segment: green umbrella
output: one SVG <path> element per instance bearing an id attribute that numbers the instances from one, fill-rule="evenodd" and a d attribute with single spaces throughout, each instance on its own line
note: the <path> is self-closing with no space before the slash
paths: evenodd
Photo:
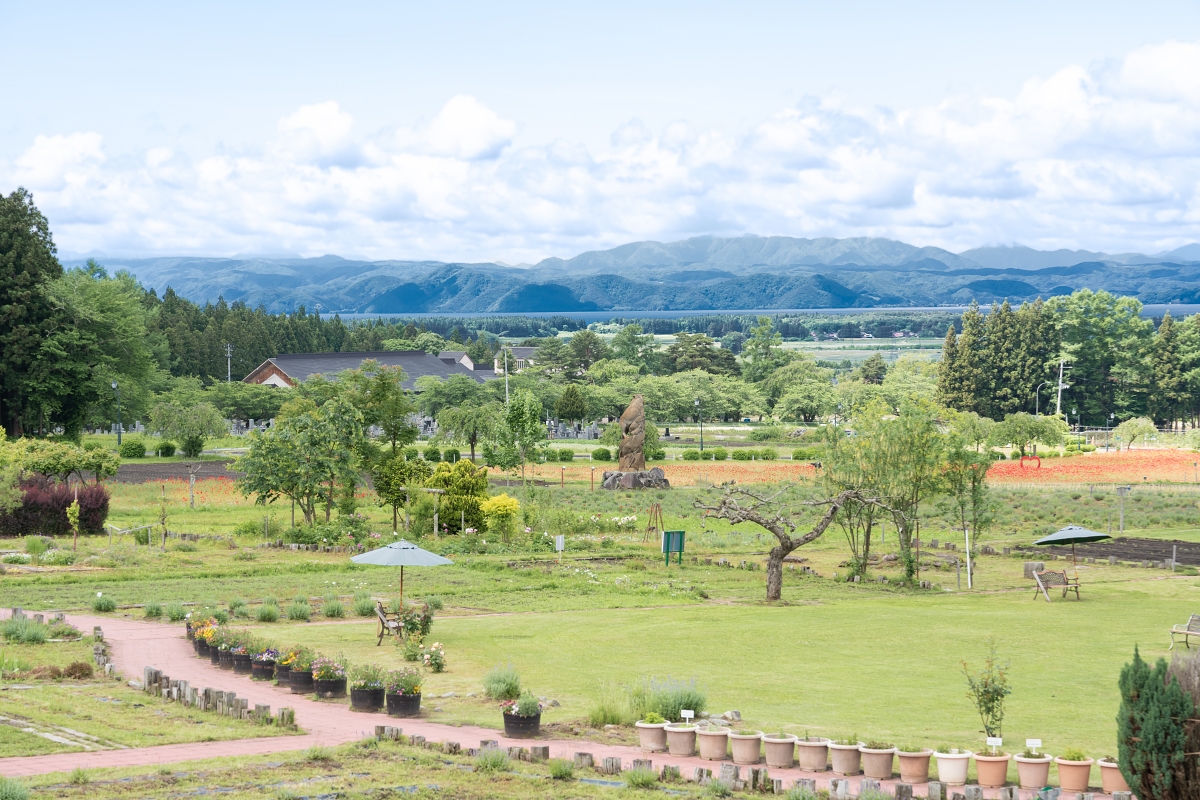
<path id="1" fill-rule="evenodd" d="M 400 577 L 400 596 L 401 610 L 403 605 L 404 566 L 437 566 L 453 564 L 453 562 L 439 555 L 432 553 L 404 540 L 400 540 L 374 550 L 352 557 L 351 561 L 356 563 L 383 566 L 399 566 L 401 570 Z"/>
<path id="2" fill-rule="evenodd" d="M 1110 535 L 1090 530 L 1079 526 L 1071 525 L 1032 543 L 1036 545 L 1062 545 L 1071 544 L 1073 568 L 1077 580 L 1077 568 L 1075 556 L 1075 545 L 1110 539 Z"/>

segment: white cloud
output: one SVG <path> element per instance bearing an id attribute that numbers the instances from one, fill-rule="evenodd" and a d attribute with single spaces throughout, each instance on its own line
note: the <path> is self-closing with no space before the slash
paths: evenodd
<path id="1" fill-rule="evenodd" d="M 655 133 L 635 119 L 615 130 L 607 148 L 595 153 L 566 140 L 516 147 L 516 124 L 471 96 L 455 96 L 424 125 L 356 138 L 352 117 L 332 101 L 304 106 L 279 121 L 276 136 L 249 152 L 186 155 L 176 142 L 160 142 L 137 156 L 107 158 L 98 133 L 40 136 L 13 164 L 0 166 L 0 185 L 26 185 L 49 216 L 61 249 L 129 254 L 285 252 L 391 258 L 534 260 L 646 238 L 669 240 L 700 233 L 817 236 L 878 235 L 954 249 L 1017 240 L 1034 246 L 1156 251 L 1194 240 L 1200 217 L 1200 43 L 1170 42 L 1133 51 L 1124 58 L 1030 79 L 1013 97 L 954 96 L 933 107 L 900 110 L 854 108 L 843 101 L 808 98 L 735 135 L 693 128 L 680 120 Z"/>

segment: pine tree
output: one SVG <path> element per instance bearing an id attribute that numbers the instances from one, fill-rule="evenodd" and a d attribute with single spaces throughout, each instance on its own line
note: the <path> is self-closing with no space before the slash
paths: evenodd
<path id="1" fill-rule="evenodd" d="M 987 358 L 987 372 L 983 389 L 989 401 L 985 404 L 991 417 L 998 420 L 1021 409 L 1023 399 L 1020 381 L 1020 367 L 1021 357 L 1016 319 L 1009 303 L 1006 299 L 1001 305 L 994 304 L 986 322 Z"/>
<path id="2" fill-rule="evenodd" d="M 962 331 L 957 341 L 952 391 L 959 401 L 955 408 L 962 411 L 974 411 L 983 416 L 993 416 L 989 393 L 991 388 L 989 359 L 984 318 L 977 305 L 974 301 L 962 317 Z"/>
<path id="3" fill-rule="evenodd" d="M 1033 414 L 1042 411 L 1048 406 L 1039 399 L 1038 388 L 1041 383 L 1054 380 L 1056 376 L 1055 365 L 1059 353 L 1060 337 L 1052 316 L 1040 298 L 1032 303 L 1024 303 L 1014 316 L 1016 337 L 1016 383 L 1021 404 L 1018 410 Z"/>
<path id="4" fill-rule="evenodd" d="M 958 359 L 957 334 L 954 325 L 949 324 L 942 350 L 942 357 L 938 373 L 938 402 L 945 407 L 955 409 L 961 409 L 964 401 L 960 392 L 961 379 L 958 373 L 959 366 Z"/>
<path id="5" fill-rule="evenodd" d="M 1118 715 L 1118 760 L 1123 774 L 1136 796 L 1145 800 L 1181 800 L 1195 796 L 1179 777 L 1185 772 L 1187 738 L 1184 721 L 1192 718 L 1196 709 L 1191 699 L 1184 693 L 1175 679 L 1169 676 L 1165 660 L 1159 659 L 1153 670 L 1143 661 L 1135 647 L 1134 660 L 1122 669 L 1119 680 L 1121 703 Z"/>
<path id="6" fill-rule="evenodd" d="M 1186 378 L 1183 367 L 1179 344 L 1179 335 L 1167 310 L 1150 347 L 1148 411 L 1156 424 L 1174 423 L 1179 417 L 1188 395 Z"/>

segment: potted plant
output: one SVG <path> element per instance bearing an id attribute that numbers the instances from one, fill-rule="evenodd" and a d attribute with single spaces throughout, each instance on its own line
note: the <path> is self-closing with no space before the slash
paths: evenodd
<path id="1" fill-rule="evenodd" d="M 415 717 L 419 715 L 421 699 L 422 673 L 417 667 L 405 667 L 388 673 L 385 698 L 387 714 L 394 717 Z"/>
<path id="2" fill-rule="evenodd" d="M 1040 789 L 1048 785 L 1049 775 L 1049 767 L 1053 756 L 1027 748 L 1024 752 L 1014 757 L 1017 767 L 1019 787 L 1025 789 Z"/>
<path id="3" fill-rule="evenodd" d="M 527 688 L 518 699 L 501 702 L 501 709 L 503 714 L 505 733 L 509 738 L 535 738 L 540 732 L 540 721 L 542 705 L 532 693 Z"/>
<path id="4" fill-rule="evenodd" d="M 217 644 L 218 656 L 217 663 L 220 669 L 233 670 L 233 665 L 232 648 L 239 644 L 235 636 L 231 631 L 223 629 L 218 632 L 219 638 Z"/>
<path id="5" fill-rule="evenodd" d="M 322 656 L 312 662 L 311 670 L 314 690 L 318 697 L 327 698 L 338 698 L 345 697 L 347 684 L 345 666 L 340 661 Z"/>
<path id="6" fill-rule="evenodd" d="M 966 784 L 969 764 L 972 754 L 970 750 L 941 746 L 934 751 L 938 772 L 938 778 L 941 782 L 954 786 Z"/>
<path id="7" fill-rule="evenodd" d="M 798 739 L 796 743 L 798 760 L 800 769 L 809 772 L 824 772 L 828 767 L 828 756 L 830 740 L 824 737 L 805 736 Z"/>
<path id="8" fill-rule="evenodd" d="M 289 681 L 289 686 L 292 693 L 299 694 L 313 693 L 315 686 L 314 678 L 312 672 L 312 665 L 315 657 L 312 652 L 302 647 L 295 654 L 290 666 Z"/>
<path id="9" fill-rule="evenodd" d="M 276 661 L 274 675 L 277 686 L 290 686 L 290 675 L 293 662 L 297 654 L 298 649 L 294 647 L 286 651 L 281 651 Z"/>
<path id="10" fill-rule="evenodd" d="M 745 730 L 735 732 L 731 731 L 729 736 L 733 759 L 736 764 L 747 765 L 759 764 L 761 756 L 762 731 Z"/>
<path id="11" fill-rule="evenodd" d="M 727 758 L 730 732 L 726 727 L 710 723 L 702 727 L 698 727 L 696 731 L 696 739 L 700 758 L 708 760 L 723 760 Z"/>
<path id="12" fill-rule="evenodd" d="M 697 733 L 697 726 L 693 724 L 677 723 L 673 722 L 666 725 L 664 729 L 666 733 L 669 754 L 676 756 L 691 756 L 695 755 Z"/>
<path id="13" fill-rule="evenodd" d="M 831 753 L 832 771 L 837 774 L 844 775 L 855 775 L 860 772 L 862 743 L 853 737 L 831 740 L 828 745 Z"/>
<path id="14" fill-rule="evenodd" d="M 248 675 L 252 674 L 252 659 L 249 645 L 244 643 L 239 643 L 230 648 L 234 673 Z"/>
<path id="15" fill-rule="evenodd" d="M 1100 769 L 1103 793 L 1111 795 L 1118 791 L 1127 792 L 1132 791 L 1120 770 L 1118 759 L 1114 756 L 1105 756 L 1097 760 Z"/>
<path id="16" fill-rule="evenodd" d="M 659 714 L 655 712 L 648 712 L 644 719 L 634 722 L 639 736 L 639 745 L 641 749 L 650 752 L 664 752 L 667 748 L 667 739 L 665 730 L 666 720 Z"/>
<path id="17" fill-rule="evenodd" d="M 869 741 L 859 747 L 862 757 L 863 772 L 866 777 L 881 780 L 886 780 L 891 778 L 896 747 L 892 743 L 879 741 Z"/>
<path id="18" fill-rule="evenodd" d="M 197 656 L 204 658 L 210 658 L 210 645 L 213 637 L 216 631 L 216 626 L 214 621 L 209 618 L 200 622 L 194 629 L 194 645 Z"/>
<path id="19" fill-rule="evenodd" d="M 764 734 L 762 741 L 766 763 L 769 768 L 780 769 L 787 769 L 792 767 L 794 763 L 795 745 L 797 737 L 791 734 L 779 733 Z"/>
<path id="20" fill-rule="evenodd" d="M 251 677 L 255 680 L 271 680 L 274 676 L 275 664 L 280 654 L 275 648 L 265 647 L 251 654 Z"/>
<path id="21" fill-rule="evenodd" d="M 350 689 L 351 709 L 357 711 L 377 711 L 383 708 L 385 700 L 385 675 L 383 669 L 373 664 L 355 666 L 350 672 Z"/>
<path id="22" fill-rule="evenodd" d="M 986 788 L 996 788 L 1003 787 L 1007 782 L 1007 773 L 1011 755 L 998 750 L 995 746 L 989 746 L 986 753 L 975 753 L 975 757 L 978 784 Z"/>
<path id="23" fill-rule="evenodd" d="M 1091 767 L 1095 760 L 1087 757 L 1084 752 L 1073 747 L 1054 759 L 1058 768 L 1059 782 L 1060 787 L 1063 792 L 1086 792 L 1088 788 Z"/>
<path id="24" fill-rule="evenodd" d="M 923 748 L 913 745 L 900 745 L 897 751 L 901 781 L 909 785 L 927 783 L 929 779 L 929 765 L 933 750 L 929 748 Z"/>

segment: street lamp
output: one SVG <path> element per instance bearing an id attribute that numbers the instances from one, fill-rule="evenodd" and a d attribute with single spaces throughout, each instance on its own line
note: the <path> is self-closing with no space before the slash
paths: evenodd
<path id="1" fill-rule="evenodd" d="M 121 420 L 120 401 L 119 386 L 117 381 L 113 380 L 111 383 L 111 388 L 116 392 L 117 420 L 117 427 L 118 447 L 120 447 L 122 440 L 122 431 Z"/>
<path id="2" fill-rule="evenodd" d="M 1046 385 L 1050 381 L 1044 381 L 1038 385 L 1035 390 L 1035 416 L 1040 416 L 1040 404 L 1039 406 L 1040 397 L 1039 393 L 1042 386 Z"/>
<path id="3" fill-rule="evenodd" d="M 700 451 L 703 452 L 703 420 L 701 399 L 697 397 L 694 402 L 694 404 L 697 410 L 697 417 L 699 421 L 700 429 Z"/>
<path id="4" fill-rule="evenodd" d="M 1109 452 L 1110 441 L 1112 428 L 1115 421 L 1115 412 L 1110 412 L 1108 429 L 1106 432 L 1106 453 Z"/>
<path id="5" fill-rule="evenodd" d="M 1081 419 L 1079 416 L 1078 411 L 1076 407 L 1072 407 L 1071 414 L 1077 416 L 1077 428 L 1081 428 Z"/>

